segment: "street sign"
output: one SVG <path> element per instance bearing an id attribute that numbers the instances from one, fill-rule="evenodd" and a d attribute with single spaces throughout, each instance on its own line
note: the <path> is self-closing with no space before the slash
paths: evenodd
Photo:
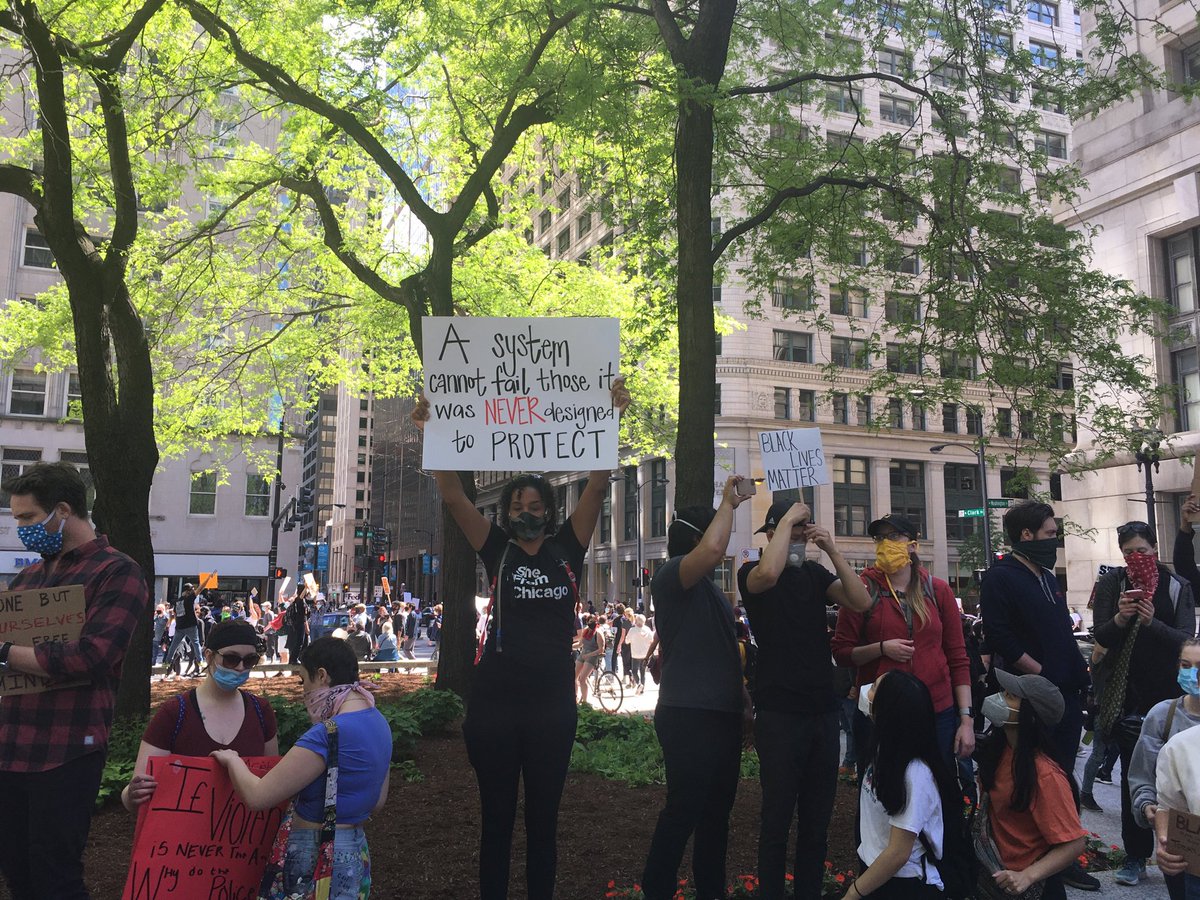
<path id="1" fill-rule="evenodd" d="M 1011 498 L 996 498 L 987 500 L 987 509 L 1008 509 L 1012 502 Z"/>
<path id="2" fill-rule="evenodd" d="M 987 511 L 983 508 L 974 508 L 972 509 L 962 509 L 958 510 L 958 517 L 963 518 L 968 518 L 985 517 Z"/>

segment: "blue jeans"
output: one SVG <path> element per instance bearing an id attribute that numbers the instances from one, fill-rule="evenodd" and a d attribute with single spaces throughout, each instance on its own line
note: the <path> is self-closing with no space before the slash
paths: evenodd
<path id="1" fill-rule="evenodd" d="M 1093 735 L 1092 751 L 1084 767 L 1081 791 L 1085 793 L 1092 793 L 1095 778 L 1101 769 L 1111 772 L 1112 768 L 1119 756 L 1119 747 L 1116 742 L 1110 740 L 1098 730 L 1094 730 Z"/>
<path id="2" fill-rule="evenodd" d="M 370 894 L 370 863 L 366 837 L 362 827 L 337 829 L 334 836 L 333 873 L 329 900 L 365 900 Z M 305 893 L 309 889 L 316 866 L 320 842 L 320 830 L 293 830 L 290 834 L 284 864 L 284 887 L 290 893 Z"/>
<path id="3" fill-rule="evenodd" d="M 1193 875 L 1185 872 L 1183 875 L 1185 888 L 1185 900 L 1200 900 L 1200 876 Z"/>
<path id="4" fill-rule="evenodd" d="M 843 767 L 855 769 L 857 761 L 857 751 L 853 726 L 853 717 L 857 707 L 857 701 L 843 697 L 839 704 L 839 728 L 846 736 L 846 748 L 842 763 Z"/>

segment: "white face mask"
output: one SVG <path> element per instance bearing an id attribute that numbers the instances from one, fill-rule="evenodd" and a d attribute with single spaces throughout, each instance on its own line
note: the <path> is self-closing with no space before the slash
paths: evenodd
<path id="1" fill-rule="evenodd" d="M 800 567 L 805 562 L 807 542 L 801 541 L 790 543 L 788 551 L 787 564 L 794 567 Z"/>
<path id="2" fill-rule="evenodd" d="M 869 684 L 860 686 L 858 700 L 858 708 L 861 713 L 868 718 L 872 718 L 873 705 L 870 699 L 870 691 L 874 688 L 873 684 Z"/>

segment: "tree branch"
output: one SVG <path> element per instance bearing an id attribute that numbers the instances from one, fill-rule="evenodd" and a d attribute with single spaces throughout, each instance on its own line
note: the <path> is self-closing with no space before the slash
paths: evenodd
<path id="1" fill-rule="evenodd" d="M 31 169 L 11 164 L 5 163 L 0 165 L 0 193 L 12 194 L 20 197 L 37 209 L 42 199 L 41 192 L 36 189 L 41 182 L 41 178 Z"/>
<path id="2" fill-rule="evenodd" d="M 653 0 L 652 7 L 654 17 L 672 60 L 678 65 L 683 65 L 688 43 L 674 18 L 668 0 Z"/>
<path id="3" fill-rule="evenodd" d="M 124 27 L 105 41 L 109 49 L 95 58 L 96 62 L 108 71 L 115 72 L 119 70 L 133 44 L 152 18 L 165 4 L 167 0 L 147 0 L 133 15 Z"/>
<path id="4" fill-rule="evenodd" d="M 484 239 L 499 227 L 500 206 L 494 190 L 489 181 L 484 190 L 484 196 L 486 200 L 488 211 L 487 219 L 478 227 L 463 237 L 454 247 L 455 255 L 461 255 Z"/>

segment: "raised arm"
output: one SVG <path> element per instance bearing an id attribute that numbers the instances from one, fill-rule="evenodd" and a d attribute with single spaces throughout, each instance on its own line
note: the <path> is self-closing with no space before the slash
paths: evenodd
<path id="1" fill-rule="evenodd" d="M 457 473 L 448 471 L 432 471 L 443 501 L 471 546 L 477 552 L 483 547 L 491 530 L 491 523 L 474 505 L 466 493 Z M 411 414 L 411 419 L 422 432 L 430 416 L 430 405 L 428 399 L 422 394 Z"/>
<path id="2" fill-rule="evenodd" d="M 684 557 L 679 568 L 680 586 L 685 590 L 689 589 L 714 570 L 725 557 L 733 523 L 733 511 L 745 498 L 737 493 L 736 485 L 743 480 L 743 476 L 733 475 L 728 478 L 722 496 L 722 500 L 712 521 L 701 537 L 697 546 Z"/>
<path id="3" fill-rule="evenodd" d="M 746 585 L 749 591 L 755 594 L 760 594 L 774 587 L 786 566 L 791 539 L 792 529 L 797 522 L 809 522 L 811 515 L 808 505 L 798 501 L 791 506 L 778 521 L 774 532 L 757 565 L 747 574 Z"/>
<path id="4" fill-rule="evenodd" d="M 570 518 L 572 528 L 579 543 L 584 548 L 588 547 L 602 508 L 604 500 L 610 489 L 609 470 L 597 470 L 590 472 L 588 481 Z M 613 382 L 611 393 L 613 407 L 621 416 L 628 407 L 631 400 L 630 394 L 625 385 L 625 377 L 617 377 Z"/>

